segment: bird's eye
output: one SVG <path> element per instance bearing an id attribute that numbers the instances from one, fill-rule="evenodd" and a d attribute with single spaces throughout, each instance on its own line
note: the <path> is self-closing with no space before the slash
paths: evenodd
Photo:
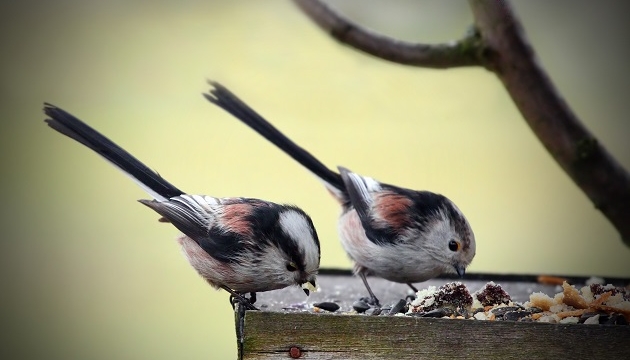
<path id="1" fill-rule="evenodd" d="M 287 262 L 286 268 L 288 271 L 293 272 L 298 270 L 296 264 L 292 262 L 288 263 Z"/>
<path id="2" fill-rule="evenodd" d="M 455 252 L 459 250 L 460 244 L 456 241 L 451 239 L 448 245 L 449 249 L 450 250 L 454 252 Z"/>

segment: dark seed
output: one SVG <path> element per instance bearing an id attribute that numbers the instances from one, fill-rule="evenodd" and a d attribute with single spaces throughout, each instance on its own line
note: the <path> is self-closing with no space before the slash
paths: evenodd
<path id="1" fill-rule="evenodd" d="M 505 320 L 512 321 L 516 321 L 520 320 L 520 319 L 530 315 L 530 313 L 525 311 L 509 311 L 511 312 L 506 312 L 503 316 L 504 321 Z"/>
<path id="2" fill-rule="evenodd" d="M 485 312 L 484 308 L 478 308 L 473 310 L 473 315 L 474 315 L 480 312 Z"/>
<path id="3" fill-rule="evenodd" d="M 608 322 L 610 318 L 610 315 L 605 313 L 600 313 L 599 322 L 599 324 L 604 324 Z"/>
<path id="4" fill-rule="evenodd" d="M 340 307 L 339 305 L 333 302 L 319 302 L 321 303 L 317 303 L 313 304 L 313 306 L 331 312 L 333 312 L 339 309 Z"/>
<path id="5" fill-rule="evenodd" d="M 526 310 L 528 311 L 532 314 L 544 312 L 543 311 L 541 308 L 535 307 L 531 307 Z"/>
<path id="6" fill-rule="evenodd" d="M 366 311 L 367 316 L 368 315 L 372 315 L 375 316 L 380 315 L 382 311 L 381 308 L 370 308 L 370 309 Z"/>
<path id="7" fill-rule="evenodd" d="M 521 308 L 520 307 L 512 306 L 505 306 L 507 307 L 503 307 L 492 309 L 491 311 L 494 315 L 498 317 L 502 317 L 505 313 L 510 312 L 517 311 Z"/>
<path id="8" fill-rule="evenodd" d="M 388 315 L 394 315 L 400 312 L 403 312 L 405 308 L 407 303 L 406 300 L 402 299 L 401 299 L 389 310 Z"/>
<path id="9" fill-rule="evenodd" d="M 467 309 L 463 308 L 457 308 L 455 312 L 455 313 L 457 316 L 461 316 L 465 318 L 471 317 Z"/>
<path id="10" fill-rule="evenodd" d="M 617 313 L 610 314 L 610 318 L 603 324 L 612 325 L 628 325 L 627 321 L 622 315 Z"/>
<path id="11" fill-rule="evenodd" d="M 370 309 L 370 304 L 369 306 L 366 302 L 359 300 L 357 301 L 355 301 L 352 306 L 354 310 L 358 312 L 359 313 L 363 313 L 369 309 Z"/>
<path id="12" fill-rule="evenodd" d="M 453 314 L 453 310 L 449 308 L 438 308 L 425 313 L 420 316 L 425 317 L 440 318 L 445 316 L 449 316 Z"/>
<path id="13" fill-rule="evenodd" d="M 586 313 L 583 313 L 578 320 L 578 323 L 583 323 L 588 319 L 594 316 L 598 315 L 598 313 L 596 312 L 590 312 Z"/>

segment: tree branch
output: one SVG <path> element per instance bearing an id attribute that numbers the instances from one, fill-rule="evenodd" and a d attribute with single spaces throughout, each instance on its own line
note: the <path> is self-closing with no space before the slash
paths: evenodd
<path id="1" fill-rule="evenodd" d="M 583 125 L 556 90 L 546 73 L 537 63 L 535 54 L 524 34 L 520 22 L 513 12 L 507 1 L 485 0 L 469 0 L 476 25 L 486 49 L 485 58 L 487 67 L 496 73 L 502 82 L 529 126 L 552 156 L 561 167 L 607 218 L 620 233 L 624 242 L 630 247 L 630 176 L 587 129 Z"/>
<path id="2" fill-rule="evenodd" d="M 617 229 L 626 245 L 630 246 L 630 175 L 622 167 L 584 126 L 557 92 L 546 73 L 538 64 L 534 53 L 523 32 L 521 24 L 506 0 L 469 0 L 475 21 L 476 32 L 459 41 L 450 44 L 428 45 L 403 42 L 373 33 L 343 18 L 318 0 L 294 0 L 298 6 L 322 28 L 339 41 L 364 52 L 397 63 L 422 67 L 439 68 L 478 65 L 486 67 L 498 76 L 531 129 L 560 166 L 613 225 Z"/>
<path id="3" fill-rule="evenodd" d="M 427 44 L 404 42 L 372 32 L 340 16 L 332 9 L 318 0 L 294 0 L 298 7 L 305 13 L 325 31 L 340 42 L 377 57 L 397 63 L 432 68 L 447 68 L 480 65 L 479 56 L 479 42 L 475 34 L 469 34 L 460 40 L 442 44 Z"/>

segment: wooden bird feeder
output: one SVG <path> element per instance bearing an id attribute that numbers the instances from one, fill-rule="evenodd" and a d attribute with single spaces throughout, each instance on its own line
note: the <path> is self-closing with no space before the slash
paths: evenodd
<path id="1" fill-rule="evenodd" d="M 368 278 L 372 288 L 381 301 L 383 312 L 379 315 L 360 314 L 353 310 L 353 303 L 366 294 L 361 280 L 345 271 L 323 269 L 318 277 L 320 290 L 307 298 L 298 287 L 258 294 L 256 304 L 262 311 L 244 311 L 237 309 L 235 316 L 239 359 L 458 359 L 550 359 L 559 358 L 620 359 L 630 357 L 630 325 L 569 324 L 514 321 L 492 321 L 419 317 L 401 314 L 386 315 L 387 310 L 410 293 L 407 286 L 372 277 Z M 462 281 L 471 292 L 481 288 L 489 281 L 494 281 L 507 291 L 515 302 L 526 302 L 533 291 L 552 295 L 563 290 L 556 285 L 539 283 L 536 276 L 470 274 Z M 459 280 L 444 277 L 416 285 L 419 289 Z M 332 313 L 312 306 L 318 302 L 335 302 L 340 308 Z M 566 277 L 571 284 L 585 284 L 586 278 Z M 618 286 L 630 283 L 627 279 L 604 279 Z"/>

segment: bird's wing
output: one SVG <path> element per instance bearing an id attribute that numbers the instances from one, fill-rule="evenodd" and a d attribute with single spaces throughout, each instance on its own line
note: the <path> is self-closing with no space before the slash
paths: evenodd
<path id="1" fill-rule="evenodd" d="M 362 221 L 369 221 L 370 217 L 371 206 L 374 200 L 373 193 L 380 190 L 380 184 L 375 180 L 371 178 L 362 176 L 352 172 L 346 168 L 339 166 L 338 168 L 351 202 Z"/>
<path id="2" fill-rule="evenodd" d="M 411 221 L 409 210 L 413 203 L 412 199 L 402 189 L 389 185 L 380 183 L 373 178 L 362 176 L 342 167 L 338 167 L 351 203 L 358 215 L 368 239 L 377 244 L 395 243 L 404 229 L 410 225 Z"/>
<path id="3" fill-rule="evenodd" d="M 268 206 L 265 202 L 259 200 L 243 198 L 233 198 L 219 199 L 208 196 L 192 195 L 182 195 L 163 201 L 139 200 L 140 202 L 156 211 L 183 233 L 192 239 L 205 251 L 215 259 L 225 262 L 234 262 L 248 248 L 258 246 L 257 241 L 263 241 L 258 234 L 254 234 L 250 216 L 257 207 Z"/>

